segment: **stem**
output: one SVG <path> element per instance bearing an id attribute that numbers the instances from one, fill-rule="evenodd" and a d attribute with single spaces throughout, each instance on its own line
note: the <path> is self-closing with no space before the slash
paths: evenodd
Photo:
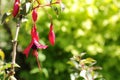
<path id="1" fill-rule="evenodd" d="M 33 8 L 33 9 L 36 8 L 48 6 L 50 6 L 54 4 L 60 4 L 56 2 L 53 3 L 50 3 L 42 5 L 40 5 L 38 2 L 39 5 Z"/>
<path id="2" fill-rule="evenodd" d="M 21 19 L 20 19 L 17 24 L 16 29 L 15 37 L 13 41 L 13 49 L 12 58 L 11 71 L 9 75 L 14 75 L 15 74 L 15 70 L 14 66 L 16 62 L 16 55 L 17 43 L 18 36 L 20 28 L 20 25 Z"/>
<path id="3" fill-rule="evenodd" d="M 41 7 L 46 13 L 47 14 L 49 19 L 50 19 L 51 22 L 53 22 L 52 17 L 44 7 Z"/>
<path id="4" fill-rule="evenodd" d="M 20 27 L 20 26 L 19 22 L 17 25 L 15 39 L 14 37 L 13 44 L 13 52 L 12 59 L 12 63 L 15 64 L 16 54 L 17 41 L 19 31 Z"/>
<path id="5" fill-rule="evenodd" d="M 2 10 L 1 9 L 2 1 L 0 0 L 0 21 L 1 19 L 2 11 L 1 13 Z"/>
<path id="6" fill-rule="evenodd" d="M 87 73 L 86 76 L 85 74 L 86 80 L 89 80 Z"/>
<path id="7" fill-rule="evenodd" d="M 38 0 L 36 0 L 38 4 L 38 6 L 33 8 L 33 9 L 41 7 L 46 13 L 47 14 L 49 19 L 50 19 L 51 23 L 53 22 L 52 17 L 48 12 L 47 9 L 46 11 L 44 7 L 47 6 L 51 6 L 53 4 L 60 4 L 56 2 L 43 5 L 42 6 Z"/>

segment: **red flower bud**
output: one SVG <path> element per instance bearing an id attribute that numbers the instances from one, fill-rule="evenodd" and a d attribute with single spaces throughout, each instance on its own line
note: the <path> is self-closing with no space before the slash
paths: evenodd
<path id="1" fill-rule="evenodd" d="M 36 22 L 38 14 L 37 13 L 36 9 L 33 9 L 32 14 L 32 18 L 34 22 Z"/>
<path id="2" fill-rule="evenodd" d="M 19 2 L 20 4 L 20 0 L 15 0 L 15 2 Z"/>
<path id="3" fill-rule="evenodd" d="M 20 1 L 18 0 L 16 0 L 14 4 L 13 11 L 12 13 L 15 18 L 16 16 L 17 15 L 19 11 L 19 7 Z"/>
<path id="4" fill-rule="evenodd" d="M 49 40 L 52 46 L 55 44 L 55 34 L 53 30 L 53 24 L 51 23 L 50 27 L 49 36 Z"/>

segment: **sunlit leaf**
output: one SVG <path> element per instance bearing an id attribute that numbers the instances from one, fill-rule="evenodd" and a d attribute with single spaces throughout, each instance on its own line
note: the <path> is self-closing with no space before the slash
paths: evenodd
<path id="1" fill-rule="evenodd" d="M 25 3 L 24 3 L 20 12 L 22 15 L 27 15 L 30 11 L 32 7 L 32 4 L 29 2 Z"/>
<path id="2" fill-rule="evenodd" d="M 4 14 L 2 18 L 1 23 L 8 22 L 10 20 L 11 12 L 8 12 L 4 13 Z"/>
<path id="3" fill-rule="evenodd" d="M 26 9 L 26 13 L 28 13 L 29 12 L 31 7 L 31 3 L 29 2 L 28 1 L 25 5 Z"/>
<path id="4" fill-rule="evenodd" d="M 87 80 L 86 77 L 87 70 L 86 72 L 86 70 L 82 70 L 80 73 L 80 76 L 84 78 L 86 80 Z"/>
<path id="5" fill-rule="evenodd" d="M 39 68 L 38 67 L 33 69 L 29 72 L 32 74 L 38 73 L 39 72 Z"/>
<path id="6" fill-rule="evenodd" d="M 52 3 L 52 0 L 47 0 L 45 1 L 49 4 Z"/>
<path id="7" fill-rule="evenodd" d="M 3 66 L 2 70 L 4 70 L 10 68 L 11 68 L 11 63 L 7 63 Z M 17 67 L 20 68 L 20 67 L 17 63 L 13 65 L 15 66 L 13 67 Z"/>
<path id="8" fill-rule="evenodd" d="M 71 61 L 66 62 L 72 66 L 75 66 L 74 62 L 72 61 Z"/>
<path id="9" fill-rule="evenodd" d="M 80 62 L 80 64 L 88 64 L 92 65 L 96 63 L 96 60 L 95 60 L 91 58 L 85 58 L 87 59 L 82 59 Z"/>
<path id="10" fill-rule="evenodd" d="M 5 56 L 4 52 L 0 49 L 0 56 L 3 61 L 5 57 Z"/>
<path id="11" fill-rule="evenodd" d="M 61 11 L 63 11 L 65 9 L 65 5 L 62 3 L 60 3 Z"/>
<path id="12" fill-rule="evenodd" d="M 26 18 L 22 18 L 21 22 L 27 22 L 29 20 Z"/>
<path id="13" fill-rule="evenodd" d="M 50 77 L 49 76 L 48 72 L 46 68 L 43 68 L 42 70 L 46 78 Z"/>
<path id="14" fill-rule="evenodd" d="M 55 11 L 56 15 L 59 15 L 59 9 L 57 7 L 53 6 L 52 5 L 52 9 Z"/>
<path id="15" fill-rule="evenodd" d="M 94 67 L 91 69 L 96 70 L 102 70 L 102 67 Z"/>

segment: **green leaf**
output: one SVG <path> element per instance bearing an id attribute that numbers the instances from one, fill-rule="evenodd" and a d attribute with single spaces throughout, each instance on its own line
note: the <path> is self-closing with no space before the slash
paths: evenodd
<path id="1" fill-rule="evenodd" d="M 61 11 L 63 11 L 65 9 L 65 5 L 62 3 L 60 3 Z"/>
<path id="2" fill-rule="evenodd" d="M 11 68 L 11 64 L 13 63 L 7 63 L 3 66 L 2 70 L 4 70 L 10 68 Z M 15 62 L 14 67 L 16 67 L 20 68 L 20 66 L 16 63 Z"/>
<path id="3" fill-rule="evenodd" d="M 21 22 L 27 22 L 29 20 L 26 18 L 22 18 Z"/>
<path id="4" fill-rule="evenodd" d="M 52 0 L 46 0 L 47 3 L 52 3 Z"/>
<path id="5" fill-rule="evenodd" d="M 74 67 L 75 65 L 75 61 L 69 61 L 66 63 Z"/>
<path id="6" fill-rule="evenodd" d="M 4 53 L 4 52 L 0 49 L 0 57 L 3 61 L 5 56 Z"/>
<path id="7" fill-rule="evenodd" d="M 48 72 L 46 68 L 43 68 L 42 70 L 46 78 L 50 77 L 49 76 Z"/>
<path id="8" fill-rule="evenodd" d="M 26 9 L 25 7 L 26 11 L 27 14 L 29 12 L 31 7 L 31 3 L 29 2 L 28 1 L 25 5 Z"/>
<path id="9" fill-rule="evenodd" d="M 57 7 L 53 6 L 52 7 L 52 8 L 57 15 L 59 15 L 59 9 Z"/>
<path id="10" fill-rule="evenodd" d="M 2 18 L 1 23 L 8 22 L 10 20 L 11 12 L 8 12 L 4 13 L 4 14 Z"/>
<path id="11" fill-rule="evenodd" d="M 25 2 L 27 3 L 24 3 L 20 12 L 20 14 L 25 15 L 27 15 L 30 11 L 32 7 L 30 2 Z"/>
<path id="12" fill-rule="evenodd" d="M 31 70 L 30 73 L 33 74 L 40 72 L 39 71 L 39 69 L 37 68 L 35 68 Z"/>
<path id="13" fill-rule="evenodd" d="M 96 60 L 95 60 L 91 58 L 87 58 L 82 60 L 81 59 L 80 64 L 87 64 L 92 65 L 96 63 Z"/>
<path id="14" fill-rule="evenodd" d="M 4 74 L 1 74 L 0 72 L 0 80 L 4 80 Z"/>

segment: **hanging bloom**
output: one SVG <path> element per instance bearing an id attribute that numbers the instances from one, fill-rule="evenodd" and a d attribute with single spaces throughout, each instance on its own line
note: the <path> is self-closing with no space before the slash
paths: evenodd
<path id="1" fill-rule="evenodd" d="M 29 45 L 28 46 L 23 52 L 26 56 L 27 58 L 29 53 L 29 52 L 32 47 L 33 51 L 33 55 L 37 58 L 38 56 L 37 49 L 46 49 L 48 47 L 45 45 L 43 45 L 39 43 L 39 39 L 38 34 L 36 31 L 36 25 L 34 25 L 31 31 L 31 37 L 32 39 Z"/>
<path id="2" fill-rule="evenodd" d="M 18 13 L 19 12 L 20 0 L 15 0 L 13 10 L 12 14 L 14 18 L 15 16 L 16 18 L 16 16 Z"/>
<path id="3" fill-rule="evenodd" d="M 50 27 L 49 36 L 49 40 L 52 46 L 55 44 L 55 34 L 53 30 L 53 23 L 51 23 Z"/>
<path id="4" fill-rule="evenodd" d="M 37 13 L 36 9 L 33 9 L 32 14 L 32 18 L 34 22 L 36 22 L 38 14 Z"/>

